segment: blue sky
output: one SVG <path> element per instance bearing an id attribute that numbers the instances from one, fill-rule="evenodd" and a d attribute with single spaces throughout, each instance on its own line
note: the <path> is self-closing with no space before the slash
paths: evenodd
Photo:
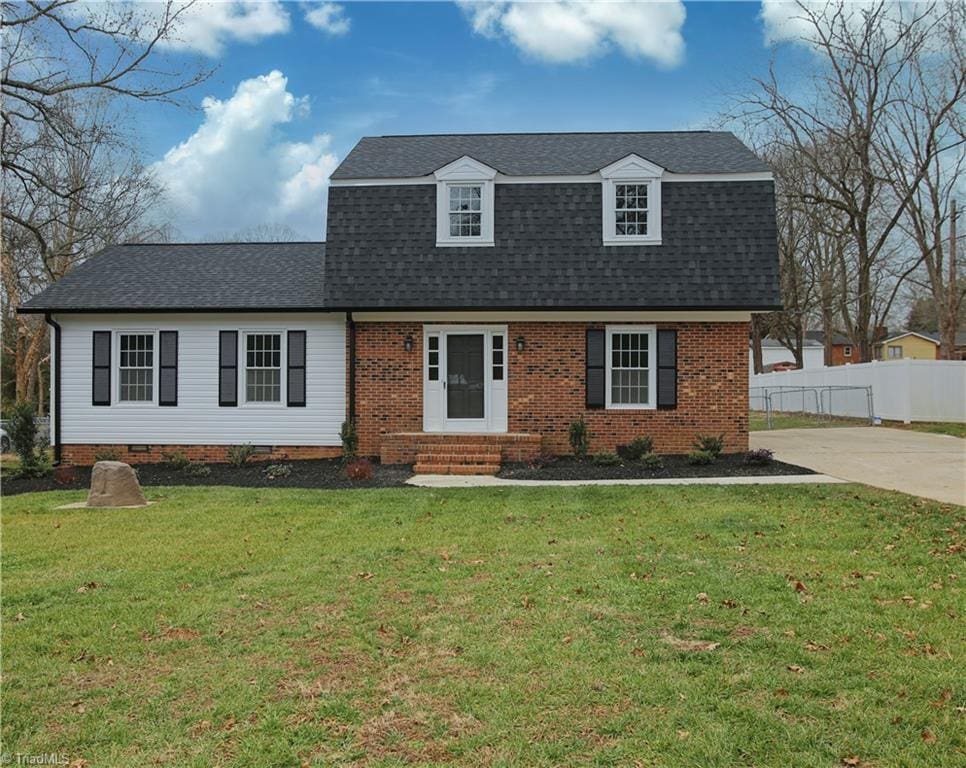
<path id="1" fill-rule="evenodd" d="M 216 67 L 215 75 L 186 95 L 194 110 L 148 104 L 135 113 L 145 153 L 171 191 L 171 215 L 182 238 L 212 237 L 259 224 L 280 223 L 313 240 L 323 234 L 325 178 L 361 136 L 392 133 L 689 129 L 710 127 L 729 95 L 748 88 L 752 77 L 764 74 L 774 56 L 786 72 L 798 68 L 807 52 L 793 45 L 766 46 L 766 34 L 781 39 L 775 8 L 788 15 L 778 3 L 753 3 L 585 4 L 563 0 L 539 5 L 511 3 L 235 3 L 231 11 L 215 8 L 185 22 L 178 48 L 167 55 Z M 307 21 L 314 10 L 317 24 Z"/>

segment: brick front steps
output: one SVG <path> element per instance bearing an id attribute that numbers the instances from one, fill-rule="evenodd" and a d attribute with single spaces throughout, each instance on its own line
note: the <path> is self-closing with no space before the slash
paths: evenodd
<path id="1" fill-rule="evenodd" d="M 520 433 L 488 434 L 440 433 L 411 432 L 386 434 L 381 443 L 380 459 L 383 464 L 414 463 L 416 472 L 422 474 L 495 474 L 503 461 L 521 462 L 533 459 L 542 451 L 541 435 Z"/>
<path id="2" fill-rule="evenodd" d="M 422 444 L 418 446 L 417 460 L 413 470 L 418 474 L 496 474 L 501 467 L 502 455 L 499 446 L 468 443 L 456 444 Z"/>

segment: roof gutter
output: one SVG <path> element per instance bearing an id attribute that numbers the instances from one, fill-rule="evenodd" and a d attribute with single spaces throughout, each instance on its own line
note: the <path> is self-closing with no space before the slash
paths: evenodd
<path id="1" fill-rule="evenodd" d="M 53 432 L 54 464 L 60 465 L 62 458 L 61 421 L 61 390 L 62 328 L 53 318 L 49 311 L 45 316 L 45 322 L 53 328 L 54 338 L 54 345 L 52 367 L 54 382 L 53 401 L 51 411 L 53 418 L 54 434 Z"/>
<path id="2" fill-rule="evenodd" d="M 445 306 L 439 304 L 425 305 L 350 305 L 302 307 L 293 308 L 281 307 L 264 308 L 238 307 L 213 308 L 209 307 L 166 307 L 124 308 L 114 307 L 92 308 L 50 307 L 37 308 L 21 307 L 17 309 L 18 314 L 41 314 L 48 315 L 53 312 L 64 314 L 196 314 L 231 313 L 245 314 L 314 313 L 429 311 L 437 312 L 474 311 L 500 312 L 597 311 L 627 311 L 646 312 L 669 311 L 723 311 L 768 312 L 783 310 L 783 305 L 779 303 L 768 305 L 657 305 L 523 305 L 519 306 L 479 305 Z"/>

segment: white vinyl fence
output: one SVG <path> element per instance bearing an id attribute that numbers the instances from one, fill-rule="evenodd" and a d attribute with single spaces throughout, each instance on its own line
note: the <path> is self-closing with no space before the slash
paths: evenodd
<path id="1" fill-rule="evenodd" d="M 749 387 L 871 387 L 874 417 L 902 421 L 937 421 L 966 423 L 966 361 L 946 361 L 905 359 L 894 361 L 877 361 L 868 363 L 771 373 L 750 376 Z M 830 413 L 839 416 L 867 417 L 868 413 L 867 399 L 861 390 L 833 392 Z M 814 400 L 801 397 L 788 410 L 815 412 Z"/>

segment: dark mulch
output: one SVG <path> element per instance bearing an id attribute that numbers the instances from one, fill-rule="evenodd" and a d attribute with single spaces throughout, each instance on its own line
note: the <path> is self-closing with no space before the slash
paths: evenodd
<path id="1" fill-rule="evenodd" d="M 524 463 L 505 464 L 497 476 L 504 478 L 542 480 L 583 480 L 608 479 L 763 476 L 814 474 L 813 470 L 774 460 L 762 467 L 746 463 L 744 454 L 721 455 L 710 465 L 693 465 L 688 463 L 686 455 L 671 455 L 662 457 L 664 465 L 662 469 L 651 470 L 638 461 L 623 460 L 620 465 L 602 466 L 595 464 L 592 459 L 578 460 L 572 457 L 560 457 L 554 460 L 530 464 Z"/>
<path id="2" fill-rule="evenodd" d="M 391 487 L 403 486 L 405 480 L 412 476 L 412 466 L 373 464 L 373 477 L 369 480 L 348 480 L 344 474 L 344 465 L 341 459 L 319 459 L 281 462 L 250 462 L 239 467 L 226 464 L 210 464 L 211 472 L 204 476 L 195 476 L 165 464 L 145 464 L 136 466 L 141 485 L 146 487 L 166 485 L 197 486 L 219 486 L 338 489 Z M 86 489 L 90 486 L 91 468 L 76 467 L 74 483 L 60 486 L 51 476 L 39 478 L 14 478 L 5 473 L 2 479 L 2 494 L 6 496 L 30 492 L 57 490 Z M 270 479 L 265 474 L 266 468 L 273 463 L 286 464 L 292 468 L 289 476 Z"/>

